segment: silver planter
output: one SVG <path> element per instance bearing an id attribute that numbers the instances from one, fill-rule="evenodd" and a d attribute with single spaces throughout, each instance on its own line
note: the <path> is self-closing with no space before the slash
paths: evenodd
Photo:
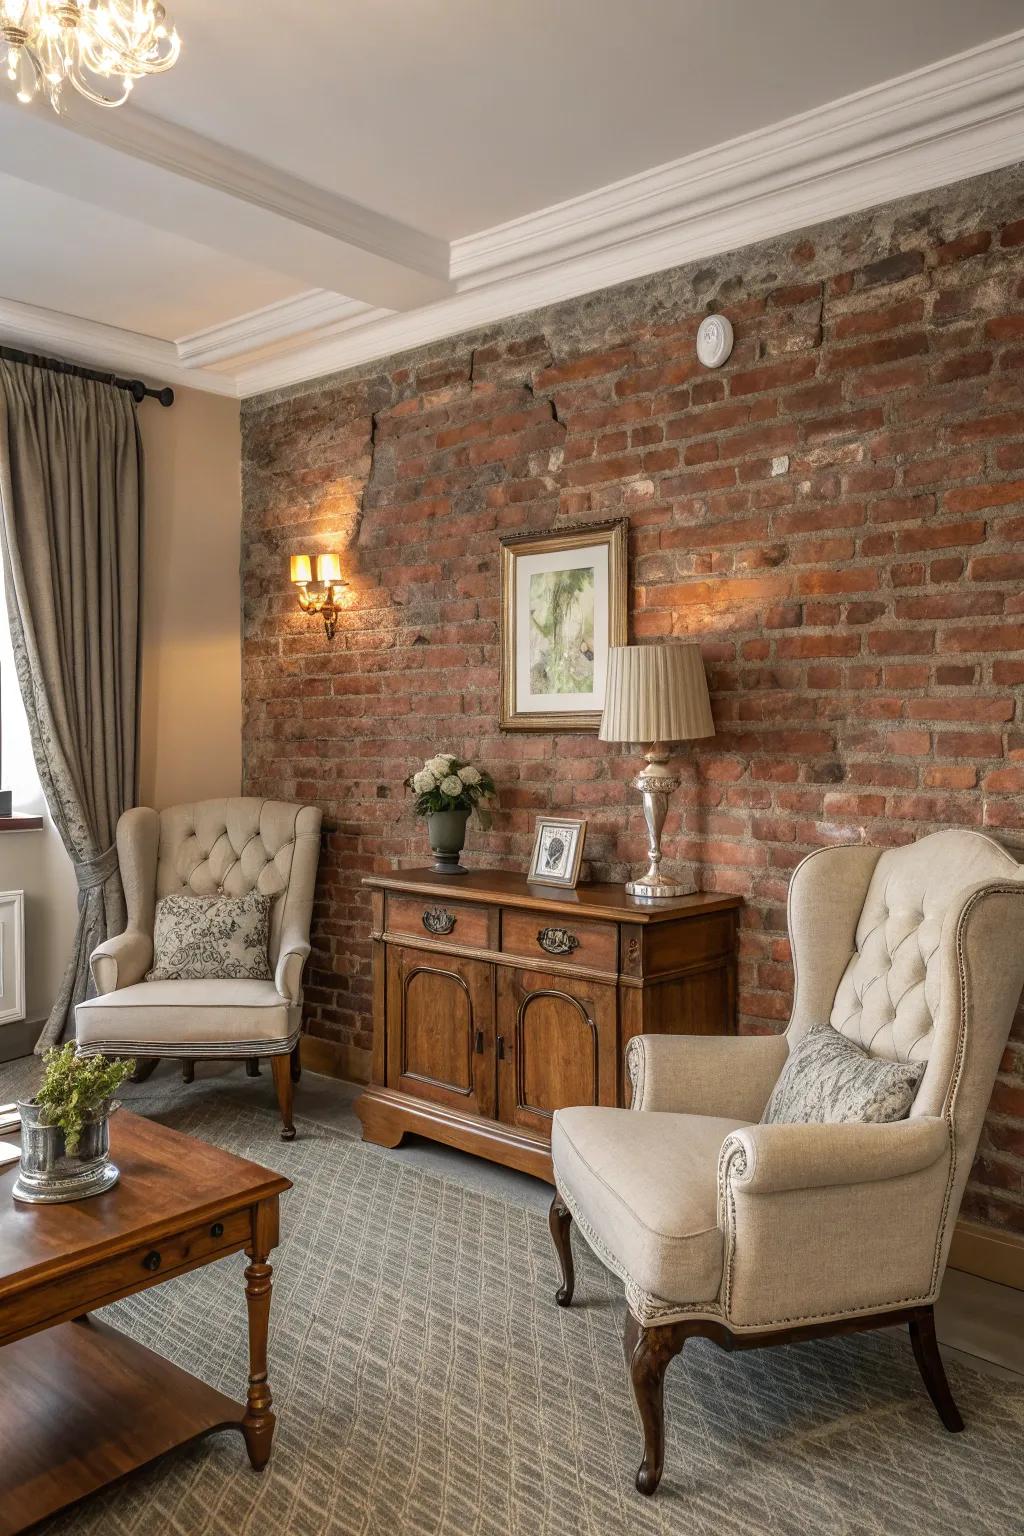
<path id="1" fill-rule="evenodd" d="M 119 1171 L 109 1158 L 109 1117 L 118 1106 L 109 1100 L 83 1128 L 77 1150 L 73 1155 L 67 1151 L 64 1131 L 58 1126 L 43 1124 L 44 1111 L 34 1102 L 20 1102 L 21 1126 L 21 1149 L 20 1172 L 12 1191 L 14 1199 L 29 1203 L 59 1203 L 82 1199 L 104 1192 L 118 1181 Z"/>
<path id="2" fill-rule="evenodd" d="M 464 810 L 452 810 L 429 813 L 426 818 L 431 851 L 434 855 L 433 870 L 439 873 L 463 875 L 468 872 L 460 865 L 459 858 L 465 843 L 467 824 L 470 812 Z"/>

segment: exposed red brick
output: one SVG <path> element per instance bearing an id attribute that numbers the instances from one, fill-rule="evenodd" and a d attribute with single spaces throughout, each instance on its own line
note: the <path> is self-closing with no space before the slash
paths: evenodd
<path id="1" fill-rule="evenodd" d="M 626 516 L 630 522 L 630 640 L 696 638 L 710 675 L 717 735 L 679 750 L 685 778 L 667 822 L 667 858 L 694 857 L 706 886 L 742 893 L 741 1027 L 764 1032 L 787 1019 L 793 985 L 784 918 L 788 878 L 803 854 L 826 842 L 864 840 L 896 846 L 943 826 L 984 826 L 1019 843 L 1024 832 L 1024 234 L 1017 183 L 1001 173 L 913 201 L 905 218 L 862 214 L 795 240 L 646 279 L 357 370 L 325 385 L 245 402 L 245 791 L 319 802 L 326 816 L 307 990 L 306 1027 L 360 1051 L 368 1047 L 372 981 L 363 873 L 426 860 L 425 830 L 413 819 L 401 780 L 430 751 L 448 747 L 487 765 L 501 788 L 494 830 L 470 830 L 468 862 L 524 869 L 537 813 L 576 807 L 590 819 L 586 851 L 592 877 L 620 880 L 644 855 L 642 816 L 630 785 L 638 754 L 587 734 L 503 733 L 498 729 L 499 536 Z M 1013 1184 L 1024 1152 L 1024 1014 L 1004 1066 L 964 1210 L 1024 1232 L 1024 1187 Z M 286 553 L 304 547 L 342 549 L 349 586 L 335 642 L 299 613 L 281 571 Z M 696 363 L 692 339 L 710 294 L 734 320 L 737 347 L 724 369 L 708 373 Z"/>

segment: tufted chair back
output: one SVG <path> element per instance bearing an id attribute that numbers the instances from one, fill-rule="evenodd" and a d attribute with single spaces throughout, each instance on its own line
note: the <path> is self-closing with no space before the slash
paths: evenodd
<path id="1" fill-rule="evenodd" d="M 321 813 L 318 808 L 242 796 L 179 805 L 158 812 L 141 806 L 124 814 L 118 828 L 119 857 L 131 925 L 152 934 L 156 900 L 172 894 L 241 896 L 255 889 L 274 898 L 268 958 L 276 965 L 285 928 L 308 932 L 319 851 Z"/>
<path id="2" fill-rule="evenodd" d="M 949 1127 L 952 1157 L 946 1209 L 957 1212 L 1000 1061 L 1024 984 L 1024 868 L 990 837 L 966 829 L 934 833 L 906 847 L 884 851 L 859 845 L 819 850 L 805 858 L 794 873 L 789 895 L 789 923 L 796 982 L 788 1039 L 791 1046 L 812 1025 L 826 1020 L 875 1056 L 927 1063 L 910 1115 L 943 1117 Z M 945 1224 L 945 1248 L 952 1230 L 952 1221 Z"/>

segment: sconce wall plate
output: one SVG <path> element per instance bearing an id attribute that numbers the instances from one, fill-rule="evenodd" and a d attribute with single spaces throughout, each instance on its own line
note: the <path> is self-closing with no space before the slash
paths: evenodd
<path id="1" fill-rule="evenodd" d="M 696 348 L 699 361 L 708 368 L 716 368 L 722 365 L 729 357 L 733 348 L 734 340 L 733 328 L 729 320 L 724 315 L 714 314 L 705 317 L 698 330 Z"/>

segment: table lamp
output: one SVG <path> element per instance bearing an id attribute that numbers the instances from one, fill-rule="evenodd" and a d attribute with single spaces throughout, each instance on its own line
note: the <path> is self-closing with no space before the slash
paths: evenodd
<path id="1" fill-rule="evenodd" d="M 638 898 L 656 900 L 694 893 L 696 885 L 692 872 L 675 882 L 661 879 L 661 835 L 670 795 L 681 781 L 668 767 L 667 743 L 696 739 L 715 734 L 705 673 L 698 644 L 690 642 L 609 647 L 606 696 L 599 736 L 603 740 L 647 745 L 645 767 L 631 783 L 641 792 L 649 838 L 648 867 L 640 878 L 626 882 L 626 893 Z"/>

